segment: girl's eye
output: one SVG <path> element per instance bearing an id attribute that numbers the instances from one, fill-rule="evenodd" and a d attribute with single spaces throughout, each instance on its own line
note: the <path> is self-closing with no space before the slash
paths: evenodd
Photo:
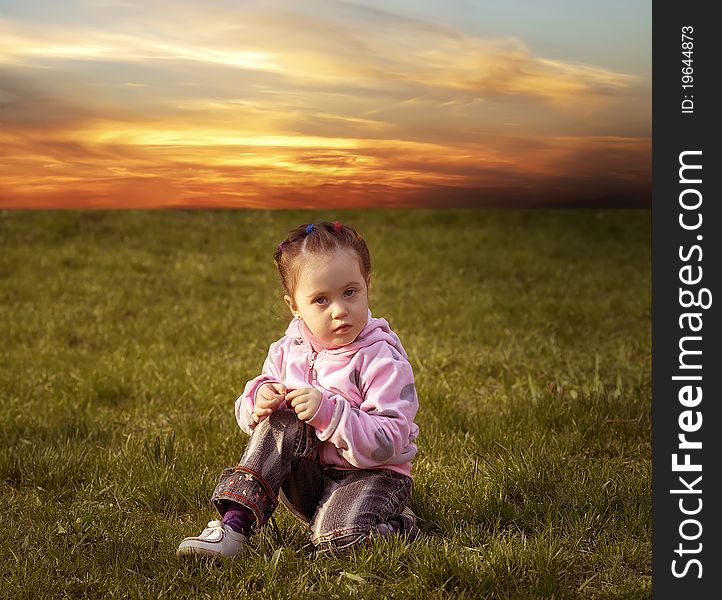
<path id="1" fill-rule="evenodd" d="M 344 292 L 345 297 L 346 296 L 349 297 L 353 295 L 356 291 L 355 289 L 349 289 Z"/>
<path id="2" fill-rule="evenodd" d="M 321 297 L 314 299 L 313 303 L 315 304 L 322 305 L 326 303 L 326 298 L 324 297 Z"/>

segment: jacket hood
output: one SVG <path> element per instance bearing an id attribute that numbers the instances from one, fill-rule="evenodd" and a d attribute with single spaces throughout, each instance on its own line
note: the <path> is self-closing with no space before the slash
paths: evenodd
<path id="1" fill-rule="evenodd" d="M 383 341 L 395 348 L 404 358 L 409 359 L 398 337 L 391 329 L 388 322 L 382 318 L 374 318 L 369 309 L 367 323 L 354 341 L 344 346 L 325 350 L 325 352 L 335 355 L 353 355 L 361 349 L 369 346 L 378 342 Z M 300 319 L 294 317 L 289 324 L 285 333 L 289 337 L 302 340 L 310 349 L 311 345 L 304 332 L 304 328 Z"/>

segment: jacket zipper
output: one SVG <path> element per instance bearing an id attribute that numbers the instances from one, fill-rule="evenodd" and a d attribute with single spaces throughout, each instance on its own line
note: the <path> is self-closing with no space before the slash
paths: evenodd
<path id="1" fill-rule="evenodd" d="M 311 357 L 309 361 L 309 385 L 313 385 L 315 378 L 314 370 L 314 366 L 318 353 L 314 351 L 312 351 Z"/>

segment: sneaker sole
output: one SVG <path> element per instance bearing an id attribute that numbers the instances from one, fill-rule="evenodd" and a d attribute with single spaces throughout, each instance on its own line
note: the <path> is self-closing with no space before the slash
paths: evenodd
<path id="1" fill-rule="evenodd" d="M 221 555 L 200 551 L 196 549 L 185 549 L 176 551 L 176 558 L 200 557 L 216 559 L 224 558 Z"/>
<path id="2" fill-rule="evenodd" d="M 177 548 L 176 555 L 179 558 L 194 556 L 213 558 L 223 560 L 231 559 L 241 557 L 249 553 L 246 551 L 241 551 L 234 556 L 227 556 L 206 548 L 191 546 L 185 546 Z"/>

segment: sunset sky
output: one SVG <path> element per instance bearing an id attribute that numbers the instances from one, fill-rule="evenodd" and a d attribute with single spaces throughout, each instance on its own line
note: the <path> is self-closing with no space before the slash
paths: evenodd
<path id="1" fill-rule="evenodd" d="M 382 1 L 271 0 L 132 2 L 117 0 L 0 0 L 0 208 L 222 206 L 240 207 L 493 206 L 596 205 L 649 207 L 651 200 L 651 0 L 561 1 L 508 0 Z"/>

